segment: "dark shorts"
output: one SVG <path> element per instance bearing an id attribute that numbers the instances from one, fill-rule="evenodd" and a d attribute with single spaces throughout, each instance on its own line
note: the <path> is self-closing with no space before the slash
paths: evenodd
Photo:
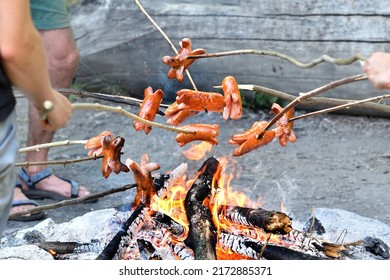
<path id="1" fill-rule="evenodd" d="M 65 0 L 30 0 L 31 12 L 35 27 L 39 30 L 48 30 L 65 28 L 70 27 L 70 20 L 68 12 L 66 5 Z"/>

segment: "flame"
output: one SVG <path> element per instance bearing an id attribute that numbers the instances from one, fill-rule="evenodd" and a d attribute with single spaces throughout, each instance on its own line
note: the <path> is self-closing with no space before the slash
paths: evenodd
<path id="1" fill-rule="evenodd" d="M 184 156 L 188 159 L 193 160 L 200 160 L 205 156 L 206 152 L 212 151 L 211 150 L 213 145 L 205 141 L 202 141 L 202 142 L 196 145 L 194 145 L 187 150 L 182 152 Z"/>
<path id="2" fill-rule="evenodd" d="M 235 191 L 231 186 L 235 176 L 236 166 L 236 159 L 228 157 L 219 158 L 220 168 L 216 173 L 212 181 L 212 187 L 210 199 L 205 201 L 205 205 L 208 206 L 212 214 L 213 221 L 217 229 L 218 239 L 222 230 L 229 229 L 230 233 L 235 230 L 241 235 L 254 238 L 264 241 L 270 236 L 259 229 L 237 225 L 223 218 L 224 212 L 226 206 L 258 207 L 262 205 L 260 203 L 251 201 L 243 192 Z M 181 180 L 170 186 L 165 198 L 155 196 L 152 201 L 151 206 L 153 210 L 159 211 L 169 216 L 184 227 L 186 234 L 181 237 L 183 240 L 179 240 L 172 236 L 167 237 L 170 242 L 182 242 L 186 238 L 188 231 L 188 221 L 184 204 L 185 199 L 188 192 L 196 178 L 189 179 L 184 176 Z M 217 245 L 217 255 L 218 259 L 246 259 L 241 255 L 224 249 Z M 199 147 L 207 147 L 208 143 L 204 142 L 189 149 L 192 155 L 199 156 L 199 153 L 195 152 Z"/>
<path id="3" fill-rule="evenodd" d="M 210 201 L 210 210 L 212 214 L 213 221 L 217 229 L 217 234 L 219 235 L 221 231 L 230 227 L 232 223 L 222 218 L 226 206 L 232 205 L 237 206 L 244 207 L 242 206 L 250 207 L 254 207 L 259 206 L 259 203 L 255 203 L 248 199 L 248 197 L 242 192 L 234 191 L 231 187 L 231 183 L 234 179 L 235 165 L 236 161 L 228 157 L 224 157 L 219 160 L 222 167 L 222 171 L 219 177 L 218 182 L 218 186 L 214 187 Z M 228 171 L 229 166 L 232 170 Z"/>
<path id="4" fill-rule="evenodd" d="M 170 187 L 168 194 L 166 196 L 166 200 L 158 197 L 154 197 L 150 207 L 154 210 L 159 211 L 169 216 L 177 222 L 183 225 L 186 225 L 188 221 L 187 220 L 186 213 L 184 205 L 184 201 L 188 190 L 187 186 L 189 181 L 187 183 L 179 184 Z"/>

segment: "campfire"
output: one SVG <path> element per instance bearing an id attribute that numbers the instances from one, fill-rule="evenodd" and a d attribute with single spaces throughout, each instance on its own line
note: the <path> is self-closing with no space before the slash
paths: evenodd
<path id="1" fill-rule="evenodd" d="M 350 243 L 333 243 L 314 237 L 311 232 L 294 229 L 291 218 L 282 212 L 263 209 L 260 204 L 250 201 L 244 194 L 231 189 L 229 185 L 234 176 L 225 172 L 227 160 L 210 157 L 202 165 L 194 178 L 187 178 L 187 164 L 183 163 L 170 172 L 151 175 L 153 188 L 150 201 L 147 200 L 145 194 L 139 198 L 139 204 L 129 203 L 126 217 L 122 219 L 121 227 L 106 244 L 93 243 L 83 244 L 75 242 L 42 242 L 38 246 L 52 254 L 55 259 L 68 259 L 73 254 L 94 250 L 99 260 L 154 260 L 158 259 L 173 260 L 237 260 L 248 259 L 313 260 L 342 259 L 349 258 L 355 250 L 368 250 L 367 244 L 371 243 L 371 250 L 379 254 L 378 247 L 386 255 L 386 248 L 379 244 L 377 240 L 360 240 Z M 315 231 L 318 221 L 313 218 L 311 230 Z"/>

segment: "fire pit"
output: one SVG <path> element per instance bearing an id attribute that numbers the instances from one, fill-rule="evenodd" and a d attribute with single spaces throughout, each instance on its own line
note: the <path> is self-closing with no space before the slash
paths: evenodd
<path id="1" fill-rule="evenodd" d="M 53 232 L 54 227 L 47 221 L 33 229 L 23 231 L 2 240 L 1 258 L 17 258 L 17 245 L 24 243 L 34 244 L 35 250 L 46 251 L 48 256 L 55 259 L 82 259 L 147 260 L 151 259 L 182 260 L 204 259 L 208 260 L 249 259 L 310 260 L 345 259 L 389 259 L 389 248 L 385 242 L 376 236 L 355 237 L 342 231 L 338 241 L 332 242 L 322 235 L 326 232 L 333 234 L 333 239 L 336 233 L 323 226 L 317 217 L 313 217 L 301 228 L 295 227 L 291 218 L 283 212 L 264 209 L 247 199 L 243 194 L 230 189 L 229 184 L 229 175 L 224 173 L 223 161 L 211 156 L 202 165 L 195 178 L 186 179 L 187 165 L 181 164 L 171 172 L 154 175 L 153 180 L 155 194 L 148 206 L 141 201 L 135 208 L 130 203 L 120 210 L 110 210 L 104 213 L 99 213 L 87 222 L 73 222 L 85 232 L 97 227 L 93 238 L 82 238 L 74 233 L 67 238 L 53 239 L 66 236 L 58 233 L 47 239 L 48 230 Z M 383 237 L 388 239 L 388 229 L 384 229 Z M 8 248 L 12 248 L 12 255 L 7 254 Z M 68 224 L 67 234 L 73 231 Z M 21 251 L 26 251 L 26 246 L 20 246 Z"/>

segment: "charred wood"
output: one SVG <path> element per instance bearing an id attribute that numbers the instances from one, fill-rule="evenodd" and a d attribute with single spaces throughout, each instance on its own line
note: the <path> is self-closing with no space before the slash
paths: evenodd
<path id="1" fill-rule="evenodd" d="M 52 242 L 45 242 L 37 244 L 38 247 L 49 252 L 54 252 L 57 254 L 65 254 L 82 253 L 93 252 L 97 252 L 101 251 L 102 243 L 98 242 L 85 243 L 73 242 L 62 242 L 54 241 Z"/>
<path id="2" fill-rule="evenodd" d="M 184 244 L 182 243 L 178 243 L 172 246 L 173 248 L 174 253 L 182 260 L 194 260 L 194 252 Z"/>
<path id="3" fill-rule="evenodd" d="M 169 216 L 163 213 L 156 211 L 156 212 L 151 215 L 151 216 L 156 224 L 157 227 L 161 227 L 165 228 L 170 231 L 170 232 L 176 240 L 180 240 L 185 238 L 186 234 L 186 229 L 180 224 L 174 220 Z"/>
<path id="4" fill-rule="evenodd" d="M 325 229 L 322 224 L 317 218 L 313 216 L 312 218 L 307 221 L 303 230 L 308 233 L 312 233 L 315 232 L 316 234 L 321 235 L 325 233 L 326 232 Z"/>
<path id="5" fill-rule="evenodd" d="M 260 208 L 255 209 L 251 208 L 235 206 L 233 207 L 229 206 L 225 206 L 224 209 L 225 214 L 225 218 L 232 222 L 241 224 L 246 226 L 250 226 L 257 227 L 263 229 L 266 233 L 285 234 L 289 233 L 292 229 L 291 219 L 285 214 L 281 212 L 274 211 L 270 211 Z"/>
<path id="6" fill-rule="evenodd" d="M 144 213 L 145 207 L 142 201 L 133 212 L 126 222 L 122 226 L 121 228 L 113 238 L 110 242 L 99 255 L 95 260 L 112 260 L 118 251 L 121 243 L 124 238 L 129 239 L 133 239 L 135 234 L 136 234 L 144 222 Z"/>
<path id="7" fill-rule="evenodd" d="M 389 250 L 389 246 L 384 242 L 381 239 L 372 237 L 368 237 L 364 238 L 364 245 L 365 249 L 373 254 L 381 257 L 384 259 L 389 259 L 390 257 Z"/>
<path id="8" fill-rule="evenodd" d="M 225 250 L 231 250 L 231 251 L 253 259 L 258 259 L 263 258 L 269 260 L 318 260 L 327 259 L 320 256 L 317 256 L 297 251 L 284 247 L 271 244 L 263 244 L 263 243 L 253 239 L 236 235 L 229 234 L 224 232 L 221 232 L 219 240 L 219 245 Z"/>
<path id="9" fill-rule="evenodd" d="M 195 259 L 210 260 L 216 259 L 216 247 L 217 239 L 216 228 L 213 222 L 210 210 L 204 206 L 204 201 L 210 196 L 211 192 L 212 184 L 215 183 L 219 176 L 218 174 L 221 170 L 221 166 L 215 157 L 211 157 L 206 160 L 198 172 L 196 179 L 187 194 L 185 200 L 185 207 L 187 218 L 189 222 L 189 230 L 187 239 L 183 242 L 194 251 Z"/>
<path id="10" fill-rule="evenodd" d="M 160 198 L 164 198 L 171 187 L 178 185 L 185 185 L 184 178 L 189 164 L 183 163 L 176 167 L 170 174 L 162 173 L 153 176 L 153 181 L 156 192 L 156 195 Z"/>
<path id="11" fill-rule="evenodd" d="M 335 244 L 327 242 L 324 242 L 302 231 L 297 230 L 293 229 L 289 234 L 281 236 L 281 238 L 290 248 L 295 249 L 302 251 L 309 252 L 322 252 L 325 256 L 333 258 L 340 258 L 344 256 L 347 252 L 349 250 L 349 246 L 357 245 L 359 243 L 343 244 Z"/>

